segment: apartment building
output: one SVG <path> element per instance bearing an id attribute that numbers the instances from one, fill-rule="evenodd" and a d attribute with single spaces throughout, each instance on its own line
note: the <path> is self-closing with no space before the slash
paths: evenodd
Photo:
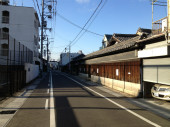
<path id="1" fill-rule="evenodd" d="M 12 6 L 8 4 L 9 2 L 9 0 L 0 0 L 0 31 L 1 35 L 0 40 L 0 50 L 6 49 L 8 46 L 7 47 L 8 41 L 8 36 L 9 36 L 16 39 L 19 42 L 33 52 L 33 65 L 36 61 L 40 62 L 39 55 L 39 47 L 40 49 L 39 40 L 39 27 L 40 25 L 38 15 L 34 9 L 35 8 L 30 7 L 16 6 Z M 8 48 L 12 48 L 12 49 L 14 48 L 10 47 Z"/>

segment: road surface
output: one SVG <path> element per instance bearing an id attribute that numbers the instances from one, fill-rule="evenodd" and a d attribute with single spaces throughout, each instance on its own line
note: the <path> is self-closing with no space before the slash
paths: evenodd
<path id="1" fill-rule="evenodd" d="M 148 111 L 144 109 L 138 107 L 125 100 L 124 97 L 117 97 L 101 90 L 91 85 L 86 84 L 86 83 L 76 79 L 72 76 L 70 76 L 64 73 L 53 71 L 46 76 L 40 83 L 20 108 L 15 114 L 13 118 L 9 121 L 6 127 L 67 127 L 133 127 L 131 126 L 138 127 L 152 127 L 150 126 L 160 127 L 158 126 L 166 127 L 170 126 L 170 121 Z"/>

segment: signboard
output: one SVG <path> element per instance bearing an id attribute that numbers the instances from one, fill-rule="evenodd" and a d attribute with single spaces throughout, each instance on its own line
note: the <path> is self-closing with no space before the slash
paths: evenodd
<path id="1" fill-rule="evenodd" d="M 116 76 L 119 76 L 119 69 L 116 69 Z"/>

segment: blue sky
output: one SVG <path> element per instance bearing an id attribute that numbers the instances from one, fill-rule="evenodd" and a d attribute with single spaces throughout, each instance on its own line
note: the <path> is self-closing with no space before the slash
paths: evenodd
<path id="1" fill-rule="evenodd" d="M 135 34 L 139 27 L 146 28 L 151 28 L 152 24 L 152 8 L 150 0 L 103 0 L 103 1 L 99 9 L 103 6 L 100 12 L 95 13 L 98 14 L 95 18 L 92 18 L 91 22 L 85 28 L 91 31 L 102 35 L 107 34 L 119 33 L 130 34 Z M 82 27 L 83 27 L 94 11 L 97 6 L 101 0 L 58 0 L 57 8 L 57 12 L 64 17 L 74 23 Z M 51 36 L 54 37 L 54 42 L 51 42 L 50 47 L 52 59 L 58 60 L 60 54 L 69 43 L 74 40 L 74 39 L 81 29 L 74 26 L 67 22 L 57 15 L 56 16 L 56 21 L 52 23 L 53 31 Z M 72 46 L 71 47 L 71 52 L 77 52 L 81 49 L 85 55 L 100 49 L 98 48 L 101 47 L 103 37 L 92 34 L 86 31 L 81 38 Z M 166 16 L 167 12 L 166 7 L 158 6 L 154 6 L 154 19 L 155 21 Z M 34 7 L 33 0 L 19 0 L 15 0 L 18 6 L 22 5 L 22 1 L 24 6 L 29 6 Z M 48 21 L 49 27 L 51 27 L 51 23 L 52 22 Z M 167 0 L 158 0 L 162 2 L 167 2 Z M 41 0 L 38 0 L 39 4 L 41 4 Z M 11 4 L 13 4 L 13 0 L 11 0 Z"/>

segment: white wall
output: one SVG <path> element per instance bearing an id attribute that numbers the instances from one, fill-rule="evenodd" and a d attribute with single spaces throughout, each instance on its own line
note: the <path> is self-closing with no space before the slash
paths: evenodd
<path id="1" fill-rule="evenodd" d="M 60 61 L 61 59 L 60 63 L 61 61 L 61 65 L 65 65 L 69 63 L 69 53 L 62 53 L 60 57 L 61 57 Z M 71 59 L 76 57 L 80 55 L 80 53 L 70 53 L 70 62 L 71 60 Z"/>
<path id="2" fill-rule="evenodd" d="M 102 77 L 91 75 L 91 81 L 104 85 L 112 89 L 116 89 L 117 90 L 131 95 L 137 97 L 139 94 L 141 90 L 141 84 L 128 82 L 117 80 L 108 78 Z M 84 74 L 84 76 L 81 72 L 79 75 L 79 76 L 84 78 L 88 77 Z"/>
<path id="3" fill-rule="evenodd" d="M 39 75 L 39 66 L 37 65 L 27 63 L 25 64 L 26 76 L 26 83 L 28 83 L 34 79 Z"/>
<path id="4" fill-rule="evenodd" d="M 34 9 L 35 8 L 29 7 L 24 7 L 14 6 L 10 6 L 0 5 L 0 28 L 6 27 L 9 28 L 9 35 L 14 38 L 22 44 L 26 46 L 28 48 L 33 51 L 38 52 L 38 48 L 36 47 L 39 47 L 34 44 L 34 36 L 39 37 L 39 30 L 34 26 L 34 22 L 35 20 L 38 25 L 39 21 L 40 20 L 36 19 L 35 14 L 36 13 Z M 7 24 L 1 23 L 2 18 L 2 11 L 9 11 L 9 24 Z"/>

